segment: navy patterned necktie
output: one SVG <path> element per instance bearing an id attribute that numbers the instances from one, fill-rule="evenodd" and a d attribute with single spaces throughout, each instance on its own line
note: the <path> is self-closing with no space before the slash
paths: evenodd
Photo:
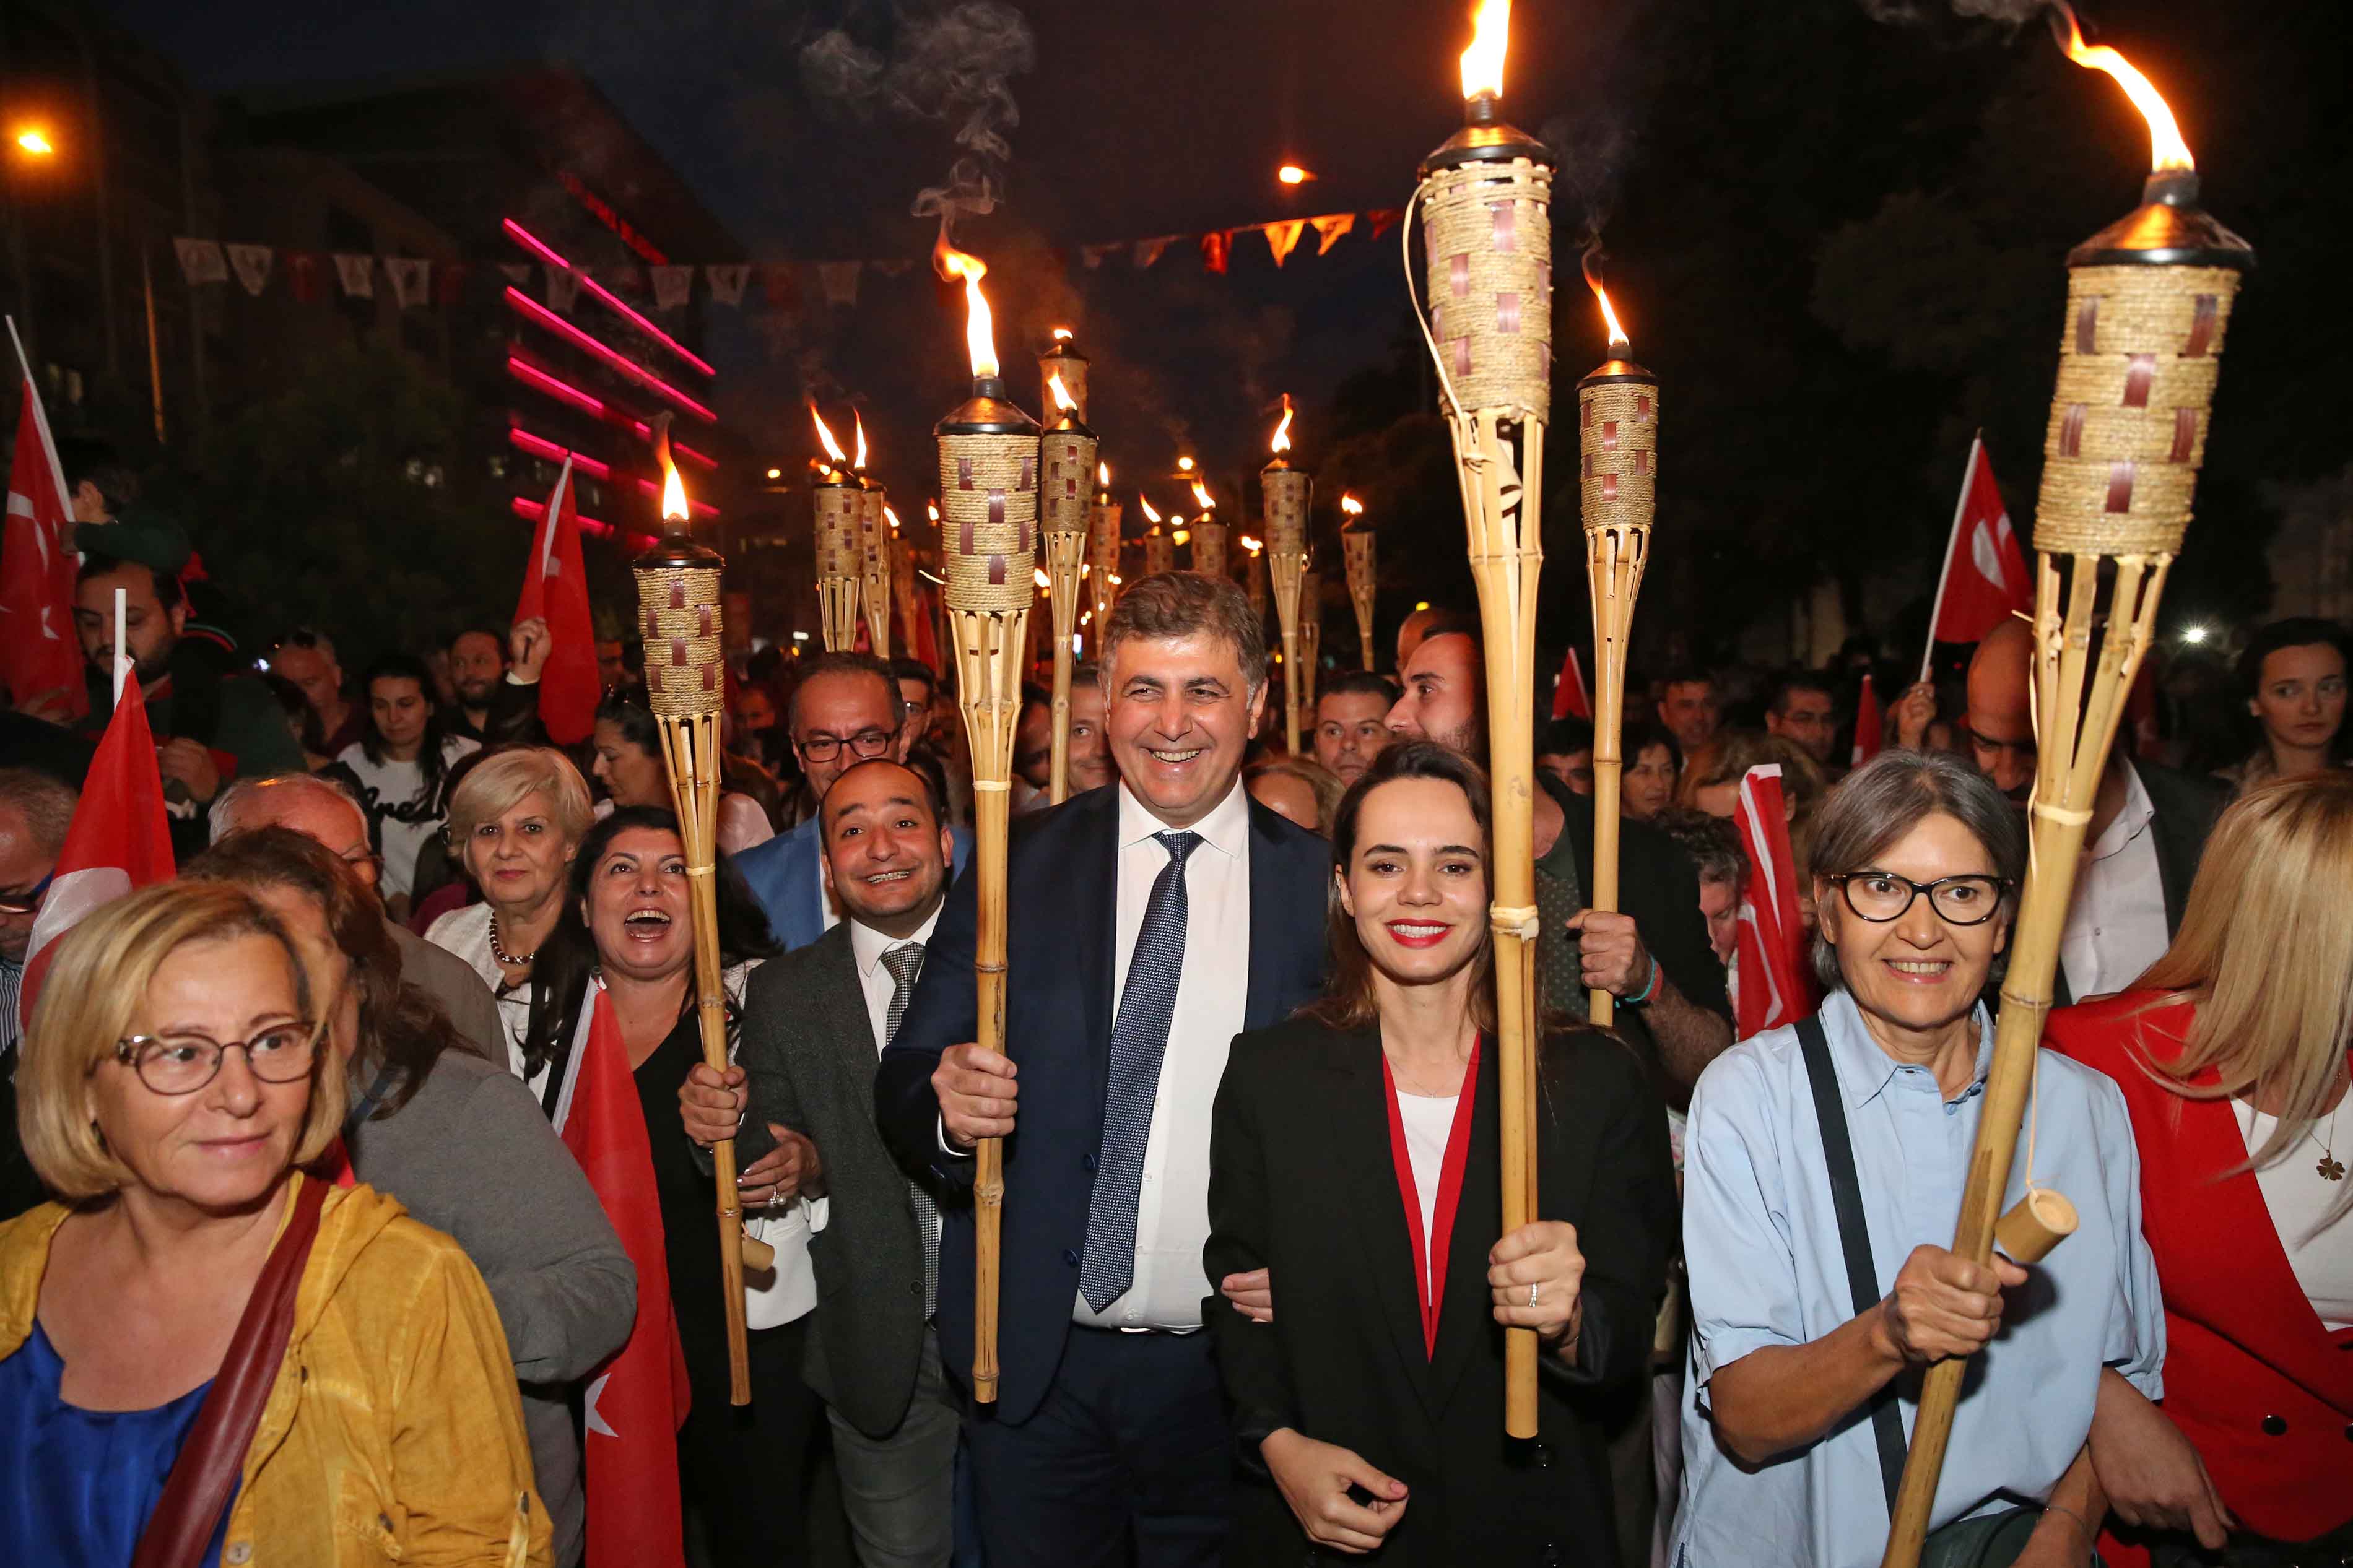
<path id="1" fill-rule="evenodd" d="M 907 942 L 884 952 L 881 960 L 894 980 L 894 989 L 886 1014 L 886 1041 L 896 1038 L 926 952 L 923 942 Z M 936 1310 L 941 1218 L 935 1202 L 920 1185 L 910 1183 L 911 1204 L 918 1222 L 923 1251 L 925 1316 L 928 1321 Z"/>
<path id="2" fill-rule="evenodd" d="M 1079 1289 L 1091 1309 L 1099 1313 L 1127 1290 L 1133 1279 L 1140 1184 L 1162 1067 L 1182 972 L 1189 907 L 1185 875 L 1187 858 L 1202 840 L 1198 833 L 1179 831 L 1154 835 L 1171 857 L 1152 887 L 1114 1022 L 1101 1151 L 1092 1194 Z"/>

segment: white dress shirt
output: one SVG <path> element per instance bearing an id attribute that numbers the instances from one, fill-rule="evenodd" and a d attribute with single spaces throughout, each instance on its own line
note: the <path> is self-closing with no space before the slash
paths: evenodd
<path id="1" fill-rule="evenodd" d="M 888 1011 L 895 992 L 896 979 L 882 961 L 885 954 L 910 942 L 929 945 L 940 915 L 937 908 L 912 936 L 896 939 L 857 921 L 850 921 L 850 944 L 878 1058 L 889 1043 Z M 829 1196 L 808 1200 L 811 1234 L 823 1231 L 829 1221 Z"/>
<path id="2" fill-rule="evenodd" d="M 1074 1291 L 1073 1322 L 1103 1328 L 1193 1331 L 1201 1327 L 1201 1302 L 1210 1289 L 1201 1258 L 1209 1229 L 1207 1209 L 1211 1110 L 1233 1037 L 1244 1026 L 1250 954 L 1248 797 L 1238 778 L 1225 798 L 1189 829 L 1202 837 L 1186 864 L 1188 912 L 1183 963 L 1142 1171 L 1133 1281 L 1126 1291 L 1098 1314 Z M 1154 883 L 1171 858 L 1154 835 L 1168 831 L 1121 782 L 1119 787 L 1113 1018 L 1117 1012 Z"/>
<path id="3" fill-rule="evenodd" d="M 2155 809 L 2136 770 L 2125 762 L 2126 799 L 2116 817 L 2083 853 L 2060 950 L 2070 993 L 2077 1001 L 2126 990 L 2167 951 L 2169 942 L 2161 875 L 2151 826 Z"/>

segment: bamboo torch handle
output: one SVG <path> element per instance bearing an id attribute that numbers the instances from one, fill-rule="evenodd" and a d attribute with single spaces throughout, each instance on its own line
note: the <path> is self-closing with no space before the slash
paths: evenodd
<path id="1" fill-rule="evenodd" d="M 1009 793 L 1006 780 L 975 780 L 975 846 L 972 866 L 976 878 L 976 1008 L 977 1044 L 985 1049 L 1004 1053 L 1007 970 L 1007 851 Z M 973 1392 L 976 1403 L 994 1403 L 998 1386 L 997 1340 L 1003 1195 L 1002 1140 L 982 1139 L 976 1147 L 975 1208 L 976 1255 Z"/>

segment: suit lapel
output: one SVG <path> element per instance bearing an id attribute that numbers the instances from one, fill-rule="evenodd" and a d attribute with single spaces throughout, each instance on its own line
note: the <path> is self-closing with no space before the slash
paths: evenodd
<path id="1" fill-rule="evenodd" d="M 785 895 L 791 907 L 800 910 L 805 942 L 813 942 L 824 935 L 824 899 L 818 855 L 817 817 L 795 828 L 790 851 L 781 859 L 780 871 L 786 881 Z"/>
<path id="2" fill-rule="evenodd" d="M 1358 1195 L 1348 1206 L 1366 1258 L 1366 1271 L 1408 1377 L 1433 1415 L 1439 1404 L 1430 1396 L 1429 1354 L 1423 1339 L 1411 1247 L 1389 1136 L 1388 1109 L 1377 1026 L 1330 1037 L 1331 1066 L 1342 1084 L 1333 1118 L 1350 1192 Z"/>
<path id="3" fill-rule="evenodd" d="M 879 1061 L 848 921 L 844 921 L 819 941 L 815 993 L 808 1000 L 835 1047 L 834 1058 L 854 1084 L 863 1086 L 868 1112 L 871 1116 L 872 1083 Z"/>
<path id="4" fill-rule="evenodd" d="M 1500 1124 L 1497 1114 L 1499 1075 L 1493 1041 L 1487 1041 L 1481 1051 L 1476 1100 L 1461 1186 L 1453 1226 L 1435 1353 L 1431 1360 L 1428 1399 L 1433 1412 L 1445 1408 L 1474 1356 L 1487 1346 L 1496 1331 L 1487 1276 L 1489 1251 L 1501 1236 Z"/>

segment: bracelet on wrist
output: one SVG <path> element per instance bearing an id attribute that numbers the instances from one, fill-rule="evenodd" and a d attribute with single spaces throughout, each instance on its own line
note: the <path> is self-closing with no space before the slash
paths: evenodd
<path id="1" fill-rule="evenodd" d="M 1630 1006 L 1645 1005 L 1653 997 L 1660 980 L 1661 967 L 1654 954 L 1651 958 L 1650 973 L 1644 986 L 1640 993 L 1625 999 L 1625 1005 Z"/>

